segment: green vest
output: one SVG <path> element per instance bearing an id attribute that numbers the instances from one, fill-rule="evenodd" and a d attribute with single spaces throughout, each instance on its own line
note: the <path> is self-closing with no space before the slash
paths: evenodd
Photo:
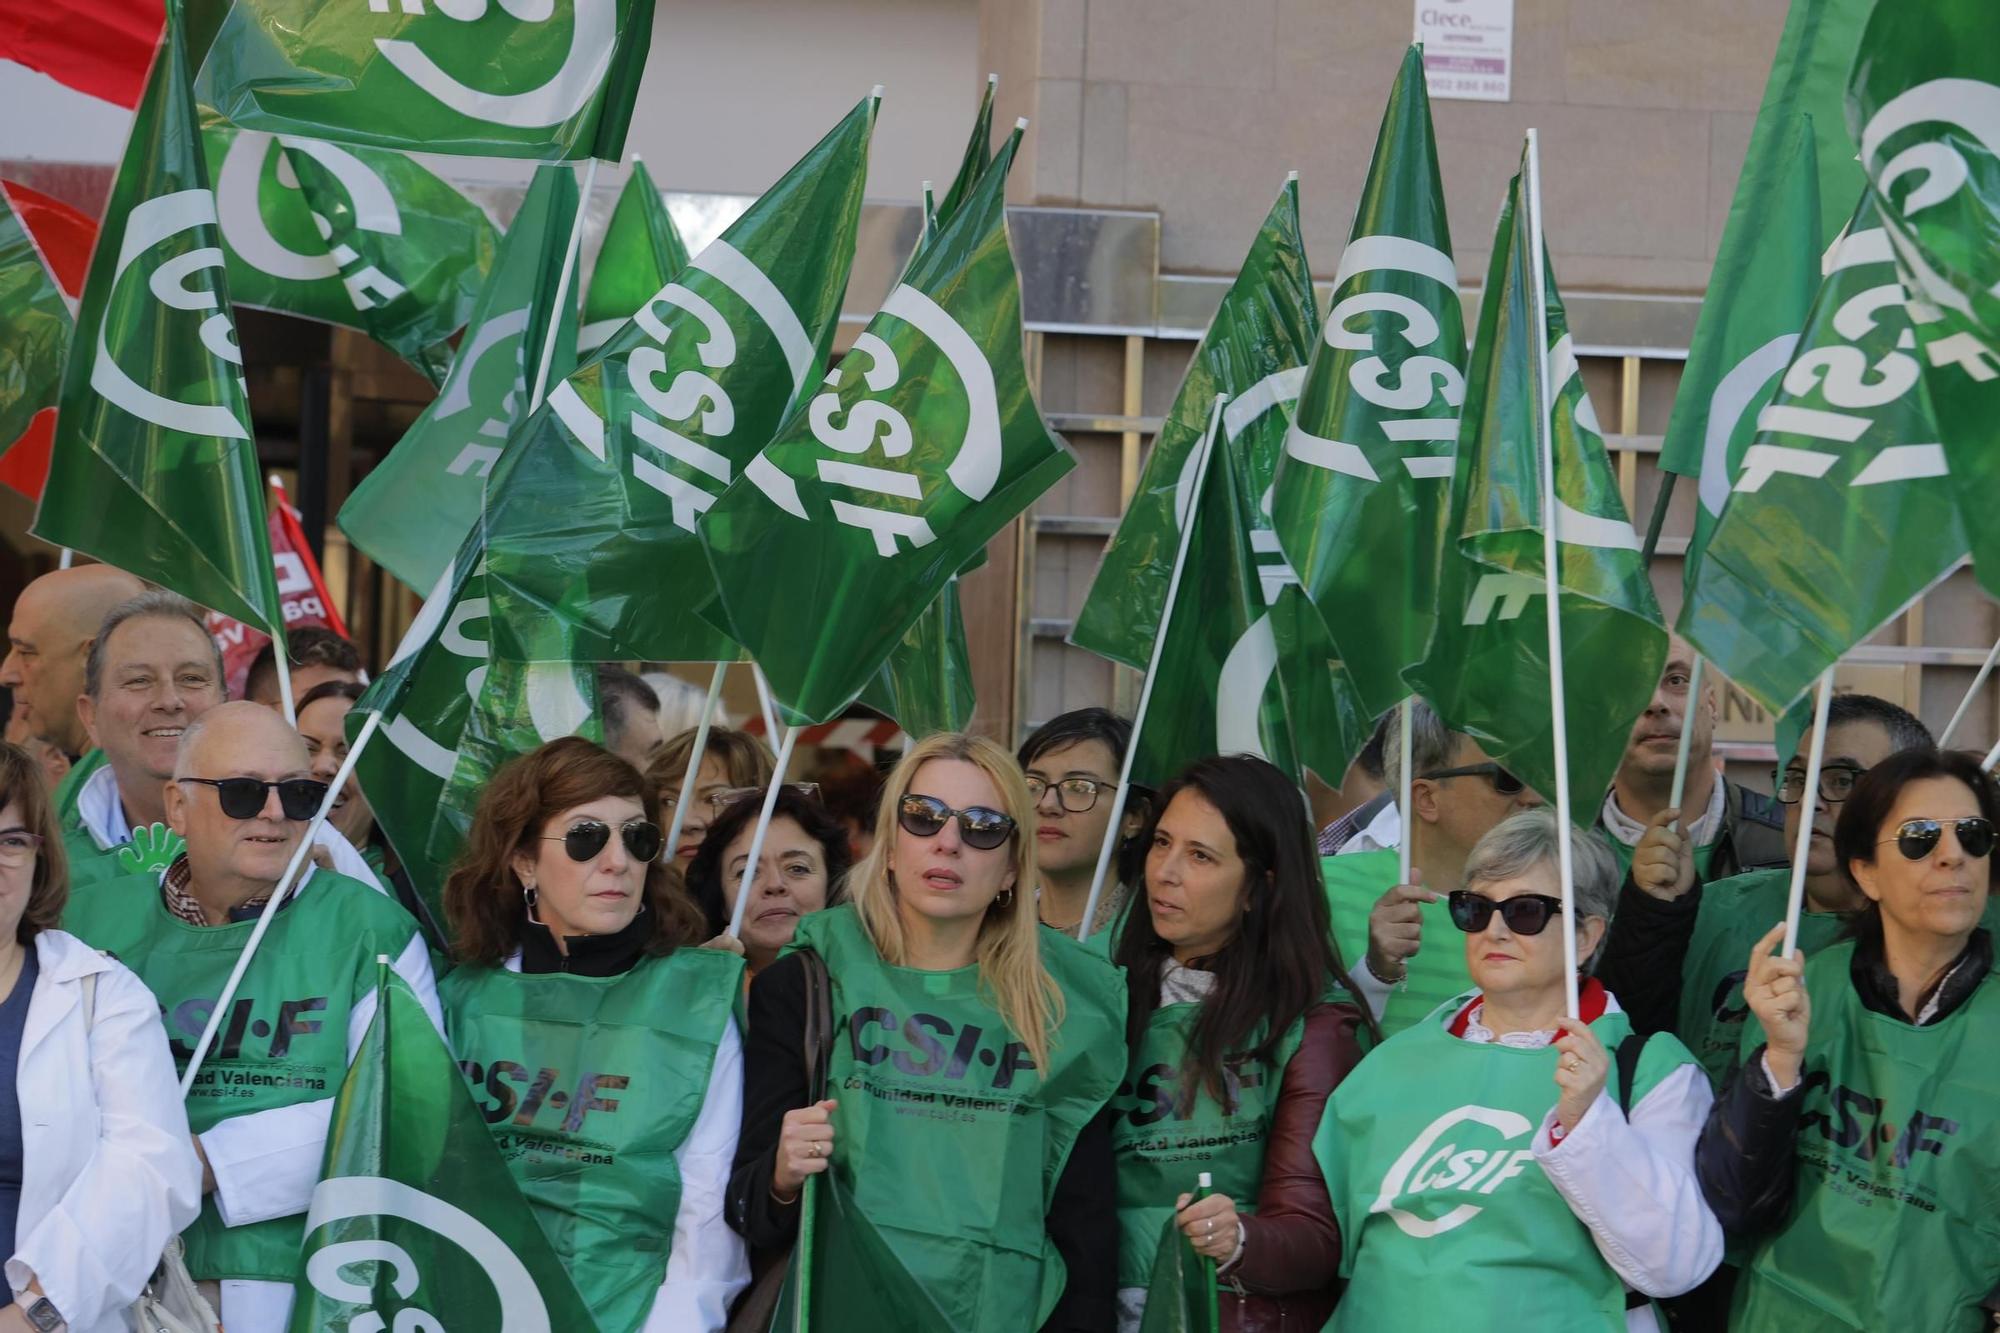
<path id="1" fill-rule="evenodd" d="M 1245 1062 L 1227 1071 L 1237 1104 L 1232 1115 L 1202 1088 L 1182 1115 L 1181 1066 L 1202 1004 L 1186 1003 L 1156 1008 L 1112 1104 L 1120 1231 L 1118 1287 L 1147 1287 L 1156 1261 L 1163 1228 L 1180 1193 L 1195 1191 L 1200 1172 L 1212 1174 L 1211 1191 L 1231 1197 L 1240 1212 L 1252 1213 L 1261 1184 L 1267 1140 L 1286 1066 L 1302 1041 L 1303 1019 L 1291 1025 L 1270 1064 Z"/>
<path id="2" fill-rule="evenodd" d="M 644 1326 L 669 1258 L 683 1184 L 674 1155 L 691 1133 L 707 1093 L 711 1070 L 740 986 L 743 961 L 721 951 L 688 949 L 642 961 L 622 977 L 594 978 L 563 974 L 526 975 L 492 967 L 460 967 L 439 987 L 453 1049 L 509 1167 L 603 1333 L 619 1333 Z"/>
<path id="3" fill-rule="evenodd" d="M 1929 1333 L 1984 1330 L 1989 1322 L 1976 1306 L 2000 1281 L 2000 1038 L 2000 966 L 1993 969 L 1956 1013 L 1923 1028 L 1863 1008 L 1849 976 L 1855 943 L 1847 941 L 1808 959 L 1805 975 L 1812 1008 L 1796 1154 L 1795 1198 L 1787 1222 L 1756 1245 L 1738 1291 L 1731 1327 L 1763 1333 L 1832 1333 L 1836 1330 L 1918 1330 Z M 1764 1041 L 1754 1017 L 1742 1034 L 1745 1059 Z"/>
<path id="4" fill-rule="evenodd" d="M 1444 898 L 1422 906 L 1423 926 L 1419 952 L 1408 960 L 1408 978 L 1390 992 L 1380 1022 L 1384 1037 L 1392 1036 L 1418 1022 L 1445 1000 L 1470 988 L 1463 935 L 1452 923 Z M 1381 895 L 1400 881 L 1400 855 L 1395 849 L 1320 858 L 1334 935 L 1342 962 L 1354 972 L 1365 968 L 1369 914 Z"/>
<path id="5" fill-rule="evenodd" d="M 1626 1326 L 1624 1284 L 1598 1253 L 1591 1236 L 1533 1159 L 1534 1137 L 1557 1099 L 1556 1052 L 1468 1042 L 1449 1034 L 1448 1024 L 1471 995 L 1459 996 L 1372 1052 L 1333 1092 L 1314 1144 L 1344 1243 L 1340 1270 L 1349 1284 L 1327 1328 L 1373 1332 L 1386 1329 L 1622 1331 Z M 1646 1041 L 1634 1079 L 1634 1102 L 1691 1058 L 1678 1041 L 1662 1033 Z M 1626 1015 L 1608 1012 L 1591 1025 L 1607 1049 L 1614 1049 L 1631 1031 Z"/>
<path id="6" fill-rule="evenodd" d="M 1684 962 L 1676 1033 L 1704 1068 L 1718 1091 L 1736 1070 L 1743 1025 L 1749 1013 L 1741 992 L 1750 952 L 1757 940 L 1784 918 L 1789 895 L 1790 869 L 1778 868 L 1752 871 L 1704 886 Z M 1835 941 L 1847 920 L 1841 913 L 1804 912 L 1800 918 L 1799 945 L 1809 956 Z"/>
<path id="7" fill-rule="evenodd" d="M 1040 1071 L 984 995 L 977 965 L 941 973 L 884 965 L 851 906 L 839 906 L 802 918 L 792 948 L 813 948 L 828 965 L 837 1028 L 829 1071 L 836 1147 L 829 1167 L 838 1196 L 846 1196 L 864 1225 L 848 1225 L 822 1190 L 813 1238 L 812 1321 L 817 1329 L 866 1330 L 903 1315 L 884 1304 L 896 1278 L 916 1284 L 946 1322 L 919 1319 L 917 1327 L 950 1327 L 960 1333 L 1015 1333 L 1038 1326 L 1054 1307 L 1067 1276 L 1044 1223 L 1076 1136 L 1116 1092 L 1124 1061 L 1125 992 L 1119 973 L 1065 935 L 1041 929 L 1040 957 L 1066 1001 L 1063 1023 L 1050 1034 L 1050 1070 Z M 887 1262 L 901 1270 L 889 1280 L 870 1276 Z"/>
<path id="8" fill-rule="evenodd" d="M 246 972 L 228 1015 L 186 1101 L 190 1126 L 198 1136 L 228 1118 L 333 1098 L 348 1069 L 349 1012 L 375 992 L 378 954 L 398 958 L 418 931 L 406 912 L 371 887 L 320 869 L 281 908 Z M 158 874 L 104 880 L 71 895 L 62 928 L 116 957 L 138 975 L 159 1000 L 177 1068 L 184 1069 L 221 990 L 255 925 L 254 920 L 209 927 L 191 925 L 170 914 L 162 901 Z M 187 1266 L 196 1279 L 296 1280 L 304 1214 L 236 1227 L 224 1226 L 211 1195 L 185 1236 Z"/>
<path id="9" fill-rule="evenodd" d="M 136 830 L 130 839 L 111 848 L 102 847 L 82 819 L 78 804 L 82 787 L 107 764 L 102 750 L 93 750 L 75 765 L 56 790 L 57 816 L 65 851 L 72 888 L 145 873 L 156 876 L 184 850 L 185 842 L 162 823 Z"/>
<path id="10" fill-rule="evenodd" d="M 79 758 L 58 784 L 52 795 L 57 821 L 66 828 L 75 816 L 78 796 L 82 787 L 94 773 L 105 766 L 107 759 L 104 750 L 93 748 Z"/>

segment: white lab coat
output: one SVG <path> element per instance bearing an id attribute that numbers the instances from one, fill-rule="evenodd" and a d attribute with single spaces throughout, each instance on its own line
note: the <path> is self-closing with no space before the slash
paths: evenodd
<path id="1" fill-rule="evenodd" d="M 34 938 L 39 970 L 25 1020 L 14 1089 L 20 1103 L 23 1173 L 15 1252 L 4 1261 L 7 1279 L 18 1294 L 32 1275 L 75 1333 L 127 1333 L 126 1312 L 151 1274 L 168 1240 L 195 1220 L 201 1205 L 200 1173 L 156 998 L 129 969 L 65 932 L 46 929 Z M 86 1028 L 83 978 L 97 977 Z"/>

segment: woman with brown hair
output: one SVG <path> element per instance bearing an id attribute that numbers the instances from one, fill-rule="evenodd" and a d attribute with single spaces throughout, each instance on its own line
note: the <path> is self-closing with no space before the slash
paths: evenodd
<path id="1" fill-rule="evenodd" d="M 733 794 L 744 789 L 766 787 L 772 779 L 776 759 L 760 737 L 727 727 L 713 727 L 709 734 L 692 791 L 685 794 L 689 802 L 677 846 L 670 851 L 670 862 L 685 871 L 703 842 L 707 829 Z M 670 821 L 673 806 L 683 798 L 682 786 L 697 731 L 690 729 L 668 738 L 653 754 L 645 770 L 648 783 L 655 791 Z"/>
<path id="2" fill-rule="evenodd" d="M 445 885 L 445 909 L 460 966 L 440 986 L 449 1033 L 480 1108 L 508 1148 L 510 1167 L 603 1331 L 721 1329 L 729 1303 L 750 1277 L 743 1245 L 720 1221 L 741 1106 L 741 1047 L 731 1018 L 743 962 L 729 953 L 696 948 L 702 923 L 661 858 L 658 793 L 628 762 L 579 737 L 550 742 L 502 767 L 483 792 L 465 850 Z"/>
<path id="3" fill-rule="evenodd" d="M 1036 920 L 1033 809 L 1019 768 L 992 740 L 944 732 L 913 746 L 889 777 L 871 851 L 848 875 L 850 901 L 801 920 L 792 950 L 760 973 L 751 991 L 744 1125 L 729 1194 L 731 1222 L 758 1248 L 778 1248 L 800 1233 L 801 1194 L 809 1177 L 822 1176 L 809 1245 L 814 1326 L 859 1330 L 878 1324 L 981 1330 L 1102 1330 L 1112 1325 L 1116 1232 L 1110 1140 L 1104 1109 L 1123 1075 L 1125 994 L 1112 966 Z M 843 1016 L 825 1067 L 833 1096 L 813 1104 L 804 1066 L 804 1027 L 814 962 L 823 966 L 833 1015 Z"/>
<path id="4" fill-rule="evenodd" d="M 201 1174 L 156 999 L 140 980 L 122 964 L 57 928 L 69 894 L 61 833 L 37 762 L 15 745 L 0 743 L 0 1265 L 0 1330 L 67 1328 L 72 1333 L 111 1333 L 129 1328 L 126 1315 L 171 1238 L 194 1221 L 201 1207 Z"/>

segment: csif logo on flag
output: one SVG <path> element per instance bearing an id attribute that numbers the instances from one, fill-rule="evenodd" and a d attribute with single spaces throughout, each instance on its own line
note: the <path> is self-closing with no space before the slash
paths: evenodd
<path id="1" fill-rule="evenodd" d="M 464 1272 L 441 1273 L 439 1269 L 473 1265 L 489 1284 L 502 1318 L 496 1333 L 552 1333 L 550 1313 L 532 1273 L 501 1237 L 465 1210 L 402 1182 L 380 1176 L 348 1175 L 322 1180 L 314 1189 L 304 1231 L 309 1236 L 327 1224 L 362 1218 L 401 1222 L 426 1234 L 421 1264 L 410 1248 L 385 1234 L 326 1244 L 311 1251 L 305 1263 L 305 1280 L 320 1297 L 355 1307 L 344 1326 L 352 1333 L 440 1333 L 446 1326 L 436 1311 L 424 1308 L 426 1278 L 433 1292 L 469 1290 Z M 393 1275 L 389 1286 L 398 1302 L 392 1310 L 377 1309 L 378 1286 L 349 1278 L 350 1271 L 384 1265 Z"/>
<path id="2" fill-rule="evenodd" d="M 1403 1232 L 1417 1239 L 1429 1239 L 1464 1225 L 1483 1212 L 1483 1206 L 1469 1201 L 1469 1196 L 1490 1196 L 1500 1185 L 1532 1166 L 1533 1148 L 1508 1146 L 1532 1133 L 1533 1126 L 1526 1117 L 1506 1109 L 1467 1105 L 1438 1116 L 1389 1167 L 1369 1212 L 1387 1214 Z"/>
<path id="3" fill-rule="evenodd" d="M 737 439 L 740 413 L 721 375 L 738 384 L 803 386 L 816 357 L 812 341 L 786 295 L 754 261 L 719 237 L 631 317 L 649 341 L 631 347 L 622 368 L 633 401 L 626 419 L 627 460 L 633 479 L 667 499 L 673 524 L 687 534 L 736 476 L 732 461 L 764 443 Z M 618 374 L 614 355 L 564 382 L 550 394 L 549 406 L 571 435 L 601 462 L 608 461 L 604 419 L 588 399 L 603 400 L 609 377 Z M 766 417 L 753 403 L 750 418 Z"/>
<path id="4" fill-rule="evenodd" d="M 215 196 L 209 189 L 190 189 L 150 198 L 137 204 L 128 215 L 116 260 L 106 312 L 117 311 L 121 327 L 160 327 L 168 344 L 180 341 L 173 333 L 182 323 L 209 355 L 235 369 L 209 378 L 211 383 L 235 381 L 237 402 L 243 400 L 242 360 L 230 314 L 220 294 L 224 252 L 208 242 L 217 223 Z M 193 402 L 163 396 L 135 381 L 106 345 L 106 331 L 115 321 L 100 319 L 90 384 L 109 403 L 152 425 L 187 435 L 249 440 L 251 434 L 231 403 Z M 168 312 L 181 312 L 193 319 L 182 319 Z"/>
<path id="5" fill-rule="evenodd" d="M 430 0 L 427 13 L 424 0 L 367 0 L 371 13 L 391 16 L 398 36 L 372 39 L 383 58 L 414 85 L 443 106 L 471 119 L 519 129 L 538 129 L 561 124 L 580 113 L 594 97 L 613 61 L 618 29 L 617 0 Z M 496 61 L 487 67 L 465 58 L 468 28 L 479 23 L 485 43 L 502 42 L 509 57 L 535 52 L 540 61 L 527 71 Z M 498 35 L 495 28 L 520 24 L 519 33 Z"/>
<path id="6" fill-rule="evenodd" d="M 824 377 L 825 390 L 810 400 L 806 417 L 812 439 L 829 452 L 814 462 L 817 478 L 838 493 L 827 501 L 835 521 L 870 534 L 876 554 L 886 559 L 937 540 L 931 518 L 946 521 L 989 497 L 1000 476 L 1003 454 L 1002 429 L 994 371 L 975 339 L 934 299 L 906 283 L 888 297 L 870 330 L 860 334 L 848 356 Z M 772 502 L 799 520 L 812 521 L 795 482 L 761 454 L 745 470 L 745 476 Z M 948 457 L 941 468 L 912 456 L 916 438 L 898 400 L 920 401 L 926 414 L 924 450 L 941 449 Z M 898 321 L 930 344 L 928 355 L 911 341 L 901 358 L 875 330 L 886 320 Z M 944 479 L 926 493 L 923 475 Z M 946 388 L 950 376 L 958 381 L 955 395 Z"/>
<path id="7" fill-rule="evenodd" d="M 392 190 L 377 172 L 353 152 L 321 140 L 211 127 L 204 136 L 210 143 L 223 241 L 234 258 L 266 279 L 293 284 L 338 280 L 356 312 L 387 305 L 406 294 L 406 288 L 347 244 L 330 245 L 331 224 L 307 205 L 290 154 L 305 154 L 338 181 L 351 203 L 356 228 L 383 236 L 401 236 L 404 222 Z M 217 141 L 227 142 L 216 164 Z M 247 304 L 263 304 L 251 296 Z"/>

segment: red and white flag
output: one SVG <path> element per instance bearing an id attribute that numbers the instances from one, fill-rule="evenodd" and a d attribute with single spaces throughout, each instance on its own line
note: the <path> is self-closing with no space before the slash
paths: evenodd
<path id="1" fill-rule="evenodd" d="M 8 205 L 25 228 L 45 267 L 73 308 L 80 295 L 98 231 L 96 223 L 66 203 L 17 182 L 0 181 Z M 17 440 L 0 440 L 0 482 L 31 500 L 39 500 L 47 476 L 56 415 L 54 405 L 37 412 Z"/>
<path id="2" fill-rule="evenodd" d="M 346 638 L 348 633 L 328 592 L 301 525 L 299 512 L 290 505 L 282 486 L 275 476 L 269 480 L 269 536 L 285 623 L 289 628 L 324 627 Z M 224 657 L 226 683 L 230 698 L 241 698 L 249 668 L 270 637 L 266 634 L 219 612 L 209 612 L 206 623 Z"/>

